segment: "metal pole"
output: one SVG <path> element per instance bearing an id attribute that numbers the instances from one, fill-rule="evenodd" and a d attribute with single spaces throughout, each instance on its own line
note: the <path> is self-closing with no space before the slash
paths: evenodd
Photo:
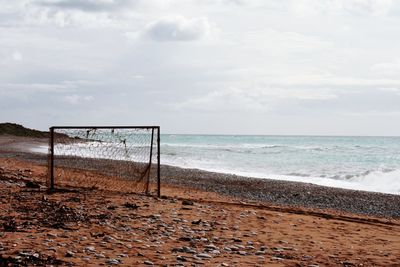
<path id="1" fill-rule="evenodd" d="M 154 128 L 152 128 L 151 139 L 150 150 L 150 154 L 148 170 L 147 179 L 146 190 L 146 194 L 148 194 L 148 190 L 150 179 L 150 175 L 152 162 L 153 146 L 154 132 Z"/>
<path id="2" fill-rule="evenodd" d="M 158 127 L 157 130 L 157 160 L 158 158 L 157 167 L 157 180 L 158 196 L 159 198 L 161 194 L 160 189 L 160 127 Z"/>
<path id="3" fill-rule="evenodd" d="M 50 130 L 50 190 L 54 190 L 54 128 L 51 127 Z"/>

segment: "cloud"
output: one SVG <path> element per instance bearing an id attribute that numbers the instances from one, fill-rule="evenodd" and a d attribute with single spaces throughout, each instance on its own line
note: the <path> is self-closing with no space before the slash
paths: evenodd
<path id="1" fill-rule="evenodd" d="M 389 75 L 395 75 L 397 78 L 399 71 L 400 73 L 400 59 L 395 60 L 390 62 L 383 62 L 376 64 L 371 67 L 372 70 L 380 74 Z"/>
<path id="2" fill-rule="evenodd" d="M 23 59 L 23 57 L 21 53 L 17 51 L 14 51 L 12 55 L 12 59 L 15 61 L 22 61 Z"/>
<path id="3" fill-rule="evenodd" d="M 62 0 L 52 1 L 46 0 L 48 1 L 42 1 L 38 3 L 40 6 L 51 7 L 62 9 L 66 9 L 79 10 L 87 12 L 91 12 L 108 11 L 126 6 L 128 6 L 133 1 L 125 0 Z"/>
<path id="4" fill-rule="evenodd" d="M 64 101 L 69 104 L 74 105 L 82 104 L 83 103 L 90 102 L 94 100 L 94 97 L 92 96 L 82 96 L 75 94 L 71 95 L 69 95 L 64 97 Z"/>
<path id="5" fill-rule="evenodd" d="M 393 5 L 393 0 L 328 0 L 324 1 L 306 0 L 291 0 L 291 8 L 296 14 L 304 16 L 309 15 L 334 14 L 344 12 L 357 14 L 362 15 L 383 16 L 388 14 L 391 9 Z"/>
<path id="6" fill-rule="evenodd" d="M 213 28 L 210 24 L 207 18 L 203 17 L 199 18 L 195 18 L 189 19 L 182 16 L 167 16 L 153 22 L 147 25 L 141 35 L 152 40 L 157 41 L 163 42 L 176 41 L 192 41 L 201 39 L 205 37 L 210 34 L 213 30 Z"/>
<path id="7" fill-rule="evenodd" d="M 64 92 L 70 90 L 75 86 L 70 84 L 64 83 L 47 84 L 41 83 L 2 83 L 4 84 L 0 84 L 0 93 L 6 94 L 8 93 L 12 94 L 19 93 L 26 95 L 41 93 Z"/>
<path id="8" fill-rule="evenodd" d="M 304 89 L 282 88 L 276 88 L 256 86 L 249 86 L 241 88 L 232 87 L 221 90 L 216 90 L 197 97 L 192 97 L 180 103 L 174 105 L 174 109 L 183 110 L 218 111 L 240 111 L 263 112 L 267 112 L 279 106 L 281 102 L 300 101 L 318 101 L 331 100 L 338 97 L 328 89 Z"/>

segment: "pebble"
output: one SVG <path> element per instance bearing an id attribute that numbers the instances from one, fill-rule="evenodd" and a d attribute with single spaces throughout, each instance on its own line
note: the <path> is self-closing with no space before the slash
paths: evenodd
<path id="1" fill-rule="evenodd" d="M 182 205 L 194 205 L 193 201 L 189 200 L 183 200 L 182 203 Z"/>
<path id="2" fill-rule="evenodd" d="M 179 255 L 175 258 L 179 261 L 187 261 L 185 257 L 180 255 Z"/>
<path id="3" fill-rule="evenodd" d="M 67 251 L 65 254 L 65 257 L 72 257 L 76 254 L 75 253 L 71 251 Z"/>
<path id="4" fill-rule="evenodd" d="M 86 256 L 87 257 L 82 257 L 82 260 L 87 261 L 92 261 L 92 259 L 91 258 Z"/>
<path id="5" fill-rule="evenodd" d="M 108 259 L 104 262 L 107 264 L 113 265 L 117 265 L 121 263 L 120 262 L 118 259 Z"/>
<path id="6" fill-rule="evenodd" d="M 96 251 L 95 250 L 95 247 L 93 246 L 87 246 L 89 247 L 85 247 L 85 251 L 92 252 Z"/>
<path id="7" fill-rule="evenodd" d="M 197 253 L 197 251 L 189 247 L 184 246 L 183 248 L 182 246 L 183 252 L 193 254 Z"/>
<path id="8" fill-rule="evenodd" d="M 280 261 L 285 259 L 278 257 L 275 256 L 271 257 L 271 260 L 277 260 Z"/>
<path id="9" fill-rule="evenodd" d="M 206 253 L 202 253 L 195 255 L 199 258 L 205 258 L 209 259 L 213 257 L 212 256 Z"/>
<path id="10" fill-rule="evenodd" d="M 110 236 L 104 236 L 103 239 L 103 241 L 108 242 L 115 241 L 115 238 L 114 238 Z"/>
<path id="11" fill-rule="evenodd" d="M 105 255 L 101 253 L 96 253 L 94 254 L 96 258 L 105 258 Z"/>
<path id="12" fill-rule="evenodd" d="M 154 263 L 148 260 L 147 260 L 143 262 L 145 263 L 143 264 L 148 265 L 154 265 Z"/>
<path id="13" fill-rule="evenodd" d="M 210 245 L 205 245 L 205 248 L 211 250 L 215 250 L 220 249 L 218 247 L 212 244 L 208 244 Z"/>
<path id="14" fill-rule="evenodd" d="M 218 249 L 210 251 L 212 254 L 219 255 L 221 253 L 220 250 L 216 250 Z"/>

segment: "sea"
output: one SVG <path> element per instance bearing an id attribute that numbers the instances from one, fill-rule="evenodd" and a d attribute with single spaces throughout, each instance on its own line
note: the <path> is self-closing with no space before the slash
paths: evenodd
<path id="1" fill-rule="evenodd" d="M 215 172 L 233 174 L 250 177 L 274 179 L 309 183 L 326 186 L 396 194 L 400 194 L 400 137 L 374 137 L 308 136 L 273 136 L 239 135 L 184 135 L 166 134 L 161 136 L 161 163 L 186 168 L 193 168 Z"/>
<path id="2" fill-rule="evenodd" d="M 304 136 L 272 136 L 250 135 L 211 135 L 161 134 L 161 164 L 169 165 L 184 168 L 191 168 L 220 173 L 231 174 L 256 178 L 264 178 L 309 183 L 333 187 L 396 194 L 400 194 L 400 137 Z M 97 154 L 92 151 L 90 142 L 78 144 L 81 155 L 92 157 L 108 157 L 106 153 Z M 61 144 L 54 149 L 61 154 L 69 155 L 70 147 Z M 119 146 L 122 156 L 123 146 L 121 142 L 117 144 L 103 144 L 103 146 Z M 33 150 L 37 152 L 47 153 L 47 147 L 40 147 Z M 136 159 L 134 155 L 130 159 L 142 161 L 140 158 Z M 140 146 L 144 144 L 136 144 Z M 105 151 L 109 151 L 108 147 Z"/>

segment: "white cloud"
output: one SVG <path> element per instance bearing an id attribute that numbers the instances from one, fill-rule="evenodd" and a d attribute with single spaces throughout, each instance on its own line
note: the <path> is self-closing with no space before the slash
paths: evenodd
<path id="1" fill-rule="evenodd" d="M 50 1 L 49 0 L 45 1 L 38 1 L 38 5 L 49 7 L 53 7 L 61 9 L 65 9 L 80 10 L 88 12 L 95 12 L 120 8 L 130 5 L 132 1 L 128 0 L 54 0 Z"/>
<path id="2" fill-rule="evenodd" d="M 85 103 L 90 102 L 94 100 L 94 97 L 92 96 L 82 96 L 75 94 L 71 95 L 69 95 L 64 97 L 64 101 L 69 104 L 74 105 L 76 105 Z"/>
<path id="3" fill-rule="evenodd" d="M 11 94 L 18 93 L 22 94 L 27 95 L 38 93 L 64 92 L 72 89 L 74 86 L 70 84 L 62 83 L 53 84 L 47 83 L 49 84 L 39 83 L 5 83 L 1 84 L 0 85 L 0 93 L 6 94 L 9 93 Z"/>
<path id="4" fill-rule="evenodd" d="M 393 0 L 327 0 L 323 1 L 315 0 L 292 0 L 291 9 L 297 14 L 303 16 L 311 15 L 332 14 L 339 14 L 345 12 L 358 14 L 362 15 L 383 16 L 388 14 L 391 9 L 393 5 Z"/>
<path id="5" fill-rule="evenodd" d="M 173 105 L 173 107 L 179 110 L 191 110 L 214 111 L 243 111 L 266 112 L 276 108 L 283 101 L 300 100 L 321 101 L 334 99 L 338 97 L 328 89 L 304 89 L 282 88 L 277 88 L 253 86 L 249 85 L 250 86 L 242 88 L 232 87 L 220 90 L 216 90 L 200 96 L 190 98 L 182 102 Z"/>
<path id="6" fill-rule="evenodd" d="M 372 66 L 371 69 L 375 72 L 385 75 L 395 75 L 397 78 L 400 71 L 400 59 L 398 59 L 390 62 L 386 62 L 378 63 Z"/>
<path id="7" fill-rule="evenodd" d="M 304 75 L 287 76 L 286 79 L 282 78 L 274 79 L 270 80 L 270 83 L 277 84 L 281 86 L 299 86 L 303 87 L 307 86 L 320 87 L 328 87 L 335 88 L 333 87 L 349 88 L 349 89 L 357 87 L 373 87 L 378 88 L 396 86 L 400 86 L 400 79 L 391 79 L 379 78 L 375 79 L 369 78 L 358 78 L 342 76 L 338 76 L 330 74 L 316 74 L 310 75 L 302 74 Z"/>
<path id="8" fill-rule="evenodd" d="M 16 61 L 22 61 L 23 59 L 23 58 L 22 54 L 18 51 L 14 51 L 12 55 L 13 60 Z"/>
<path id="9" fill-rule="evenodd" d="M 149 23 L 141 34 L 142 36 L 150 39 L 156 41 L 166 42 L 171 41 L 192 41 L 201 39 L 211 34 L 215 30 L 206 17 L 195 18 L 191 18 L 191 19 L 176 15 L 177 16 L 171 16 L 163 17 L 153 22 Z"/>

